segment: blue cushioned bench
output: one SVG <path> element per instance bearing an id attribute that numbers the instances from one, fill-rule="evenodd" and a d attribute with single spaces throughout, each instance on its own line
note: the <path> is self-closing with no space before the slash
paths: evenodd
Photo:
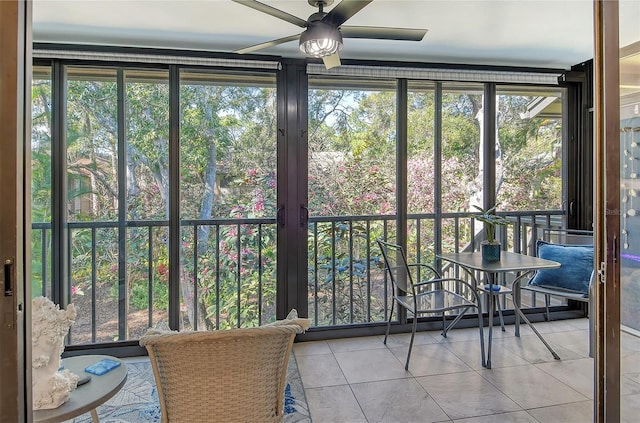
<path id="1" fill-rule="evenodd" d="M 521 285 L 520 289 L 531 291 L 545 296 L 546 320 L 550 321 L 550 296 L 587 303 L 590 317 L 590 336 L 589 345 L 590 357 L 593 352 L 592 336 L 593 332 L 592 306 L 591 301 L 593 297 L 591 291 L 594 278 L 594 257 L 593 234 L 589 231 L 547 229 L 543 233 L 543 238 L 536 241 L 536 255 L 541 258 L 558 262 L 562 265 L 556 269 L 538 271 L 530 278 L 526 285 Z"/>

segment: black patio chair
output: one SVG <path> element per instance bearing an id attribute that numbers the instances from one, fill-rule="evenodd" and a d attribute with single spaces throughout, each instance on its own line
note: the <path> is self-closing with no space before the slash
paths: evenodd
<path id="1" fill-rule="evenodd" d="M 389 243 L 378 239 L 377 241 L 383 254 L 385 269 L 392 283 L 394 291 L 392 305 L 389 316 L 384 342 L 386 344 L 390 329 L 392 317 L 396 302 L 413 315 L 412 324 L 412 332 L 405 367 L 408 370 L 418 319 L 421 315 L 430 314 L 442 314 L 443 325 L 442 336 L 447 337 L 447 331 L 455 326 L 469 308 L 476 308 L 478 312 L 479 328 L 482 358 L 484 355 L 483 323 L 481 305 L 475 287 L 459 278 L 442 278 L 435 268 L 426 264 L 408 264 L 404 250 L 400 245 Z M 444 287 L 456 286 L 466 291 L 467 297 Z M 447 312 L 459 310 L 457 316 L 447 325 Z M 430 276 L 427 278 L 418 280 L 418 272 L 421 277 Z M 414 276 L 418 281 L 414 282 Z"/>

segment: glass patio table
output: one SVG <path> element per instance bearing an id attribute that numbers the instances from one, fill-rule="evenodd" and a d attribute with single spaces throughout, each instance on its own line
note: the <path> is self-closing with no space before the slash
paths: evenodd
<path id="1" fill-rule="evenodd" d="M 493 288 L 496 283 L 496 276 L 501 273 L 514 272 L 518 274 L 513 283 L 517 288 L 514 294 L 514 308 L 516 315 L 516 336 L 519 336 L 519 321 L 518 316 L 530 327 L 551 353 L 555 359 L 559 360 L 560 358 L 520 309 L 519 302 L 520 295 L 518 281 L 537 270 L 559 268 L 561 263 L 517 253 L 502 251 L 500 261 L 490 262 L 482 260 L 482 253 L 478 252 L 469 252 L 441 254 L 436 257 L 458 265 L 469 274 L 480 291 L 492 295 L 496 295 L 500 292 L 494 293 Z M 486 360 L 483 353 L 483 366 L 491 369 L 491 354 L 493 319 L 495 308 L 493 298 L 489 297 L 489 325 Z M 474 271 L 485 273 L 489 285 L 487 291 L 479 284 L 475 276 Z"/>

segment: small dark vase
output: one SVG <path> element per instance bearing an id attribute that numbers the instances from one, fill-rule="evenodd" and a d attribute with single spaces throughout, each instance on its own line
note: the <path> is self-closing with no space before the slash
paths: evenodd
<path id="1" fill-rule="evenodd" d="M 501 244 L 497 243 L 489 243 L 484 240 L 481 244 L 481 249 L 483 261 L 488 262 L 495 262 L 500 261 L 501 251 Z"/>

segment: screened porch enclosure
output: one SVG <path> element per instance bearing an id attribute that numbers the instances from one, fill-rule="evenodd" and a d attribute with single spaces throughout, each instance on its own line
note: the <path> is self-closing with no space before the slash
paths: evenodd
<path id="1" fill-rule="evenodd" d="M 381 238 L 406 245 L 410 261 L 438 264 L 435 254 L 478 249 L 483 227 L 470 216 L 471 205 L 499 204 L 498 209 L 511 223 L 498 232 L 505 250 L 531 254 L 542 228 L 587 227 L 592 222 L 576 219 L 575 190 L 588 188 L 570 163 L 589 159 L 588 152 L 565 141 L 570 137 L 583 144 L 575 121 L 566 119 L 579 109 L 574 93 L 583 87 L 558 85 L 558 73 L 493 71 L 413 70 L 381 75 L 366 67 L 357 75 L 328 74 L 312 65 L 285 64 L 235 70 L 212 63 L 209 67 L 111 62 L 85 64 L 65 57 L 39 58 L 34 65 L 32 161 L 32 295 L 46 295 L 63 306 L 74 302 L 79 312 L 69 338 L 70 347 L 91 344 L 132 346 L 148 327 L 164 322 L 179 330 L 210 330 L 256 326 L 276 320 L 284 310 L 294 308 L 311 319 L 318 336 L 328 337 L 383 328 L 392 302 L 375 239 Z M 528 297 L 523 300 L 530 309 L 544 305 L 543 298 Z M 564 304 L 556 303 L 557 311 L 569 310 Z M 412 316 L 399 316 L 401 325 Z"/>

